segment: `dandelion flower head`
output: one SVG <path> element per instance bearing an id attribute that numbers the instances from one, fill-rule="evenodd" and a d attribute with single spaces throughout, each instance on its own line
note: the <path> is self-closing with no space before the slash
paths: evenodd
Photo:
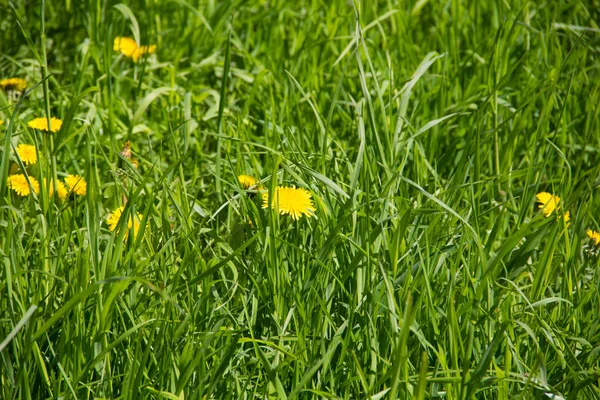
<path id="1" fill-rule="evenodd" d="M 136 62 L 146 54 L 153 54 L 156 50 L 156 45 L 143 45 L 136 49 L 132 56 L 131 56 L 134 62 Z"/>
<path id="2" fill-rule="evenodd" d="M 272 195 L 271 206 L 274 210 L 282 215 L 286 214 L 290 215 L 293 219 L 297 220 L 303 216 L 310 217 L 314 216 L 315 208 L 312 201 L 312 194 L 308 190 L 301 188 L 279 186 Z M 262 196 L 263 200 L 263 208 L 268 208 L 269 197 L 269 193 L 265 192 Z"/>
<path id="3" fill-rule="evenodd" d="M 560 197 L 551 194 L 546 192 L 541 192 L 536 195 L 537 201 L 540 203 L 539 208 L 545 217 L 550 217 L 555 211 L 558 215 L 561 208 L 561 201 Z M 568 210 L 563 214 L 558 216 L 558 220 L 562 217 L 568 227 L 570 219 L 570 213 Z"/>
<path id="4" fill-rule="evenodd" d="M 46 117 L 41 118 L 37 118 L 29 122 L 28 125 L 31 128 L 48 132 L 48 122 Z M 50 121 L 51 127 L 52 132 L 56 132 L 59 131 L 62 125 L 62 120 L 52 117 Z"/>
<path id="5" fill-rule="evenodd" d="M 31 189 L 32 187 L 35 194 L 39 193 L 39 183 L 36 179 L 29 175 L 29 182 L 31 183 L 31 187 L 30 186 L 25 175 L 21 174 L 16 174 L 8 176 L 7 181 L 7 187 L 15 191 L 17 195 L 22 196 L 26 196 L 31 194 Z"/>
<path id="6" fill-rule="evenodd" d="M 586 232 L 588 237 L 595 242 L 593 244 L 597 246 L 600 245 L 600 232 L 594 231 L 590 229 Z"/>
<path id="7" fill-rule="evenodd" d="M 115 37 L 113 47 L 114 51 L 118 51 L 122 54 L 128 57 L 132 56 L 138 48 L 138 46 L 134 39 L 127 37 Z"/>
<path id="8" fill-rule="evenodd" d="M 87 192 L 87 184 L 84 178 L 78 175 L 66 175 L 65 182 L 69 190 L 76 194 L 80 196 L 85 196 Z"/>
<path id="9" fill-rule="evenodd" d="M 240 184 L 244 189 L 248 189 L 256 185 L 257 181 L 257 179 L 251 176 L 247 175 L 238 175 L 238 180 Z"/>
<path id="10" fill-rule="evenodd" d="M 568 225 L 568 223 L 570 220 L 570 212 L 568 211 L 566 211 L 563 217 L 564 222 Z"/>
<path id="11" fill-rule="evenodd" d="M 57 188 L 56 192 L 58 197 L 61 201 L 65 200 L 68 194 L 68 191 L 64 183 L 60 181 L 57 178 Z M 55 191 L 53 182 L 51 179 L 49 185 L 46 182 L 46 180 L 44 180 L 45 186 L 48 187 L 48 192 L 50 197 L 53 196 Z"/>
<path id="12" fill-rule="evenodd" d="M 114 41 L 113 46 L 114 51 L 118 51 L 125 56 L 132 58 L 135 63 L 146 54 L 153 54 L 156 50 L 156 45 L 148 45 L 138 46 L 135 40 L 129 37 L 116 37 Z"/>
<path id="13" fill-rule="evenodd" d="M 33 165 L 37 163 L 37 158 L 36 147 L 33 145 L 21 144 L 17 146 L 16 150 L 19 157 L 25 165 Z"/>
<path id="14" fill-rule="evenodd" d="M 8 91 L 16 91 L 20 92 L 27 88 L 27 83 L 24 79 L 20 78 L 9 78 L 7 79 L 0 80 L 0 87 L 5 90 Z"/>
<path id="15" fill-rule="evenodd" d="M 109 216 L 107 220 L 109 227 L 109 231 L 114 231 L 117 227 L 123 213 L 125 207 L 121 206 L 114 210 Z M 136 215 L 130 214 L 127 223 L 127 230 L 126 234 L 128 234 L 132 227 L 133 226 L 134 237 L 137 236 L 138 231 L 140 226 L 140 222 L 143 217 L 140 213 L 134 213 Z"/>
<path id="16" fill-rule="evenodd" d="M 554 211 L 558 211 L 560 208 L 560 197 L 551 194 L 546 192 L 541 192 L 536 195 L 537 201 L 540 203 L 539 208 L 541 210 L 545 217 L 549 217 Z"/>

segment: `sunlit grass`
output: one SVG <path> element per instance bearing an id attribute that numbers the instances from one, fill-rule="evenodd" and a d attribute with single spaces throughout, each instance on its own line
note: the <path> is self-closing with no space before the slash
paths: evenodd
<path id="1" fill-rule="evenodd" d="M 22 78 L 28 87 L 4 85 L 0 95 L 0 183 L 0 399 L 311 399 L 459 399 L 600 398 L 600 308 L 598 248 L 599 101 L 597 12 L 591 4 L 558 2 L 380 1 L 133 1 L 124 3 L 96 1 L 0 2 L 0 79 Z"/>

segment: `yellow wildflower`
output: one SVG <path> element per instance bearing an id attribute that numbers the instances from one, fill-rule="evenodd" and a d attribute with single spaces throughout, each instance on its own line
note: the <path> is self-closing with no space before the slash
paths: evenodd
<path id="1" fill-rule="evenodd" d="M 238 175 L 238 180 L 240 184 L 244 189 L 248 189 L 256 185 L 257 181 L 257 179 L 251 176 L 245 175 Z"/>
<path id="2" fill-rule="evenodd" d="M 546 192 L 541 192 L 536 195 L 537 201 L 540 203 L 539 208 L 546 218 L 550 216 L 556 211 L 557 215 L 561 207 L 561 201 L 560 197 L 551 194 Z M 564 221 L 567 225 L 570 220 L 570 212 L 566 211 L 562 217 Z"/>
<path id="3" fill-rule="evenodd" d="M 37 118 L 29 122 L 28 125 L 31 128 L 48 132 L 48 122 L 46 117 L 41 118 Z M 62 125 L 62 120 L 52 117 L 50 121 L 51 127 L 52 132 L 56 132 L 59 131 Z"/>
<path id="4" fill-rule="evenodd" d="M 156 50 L 156 45 L 143 45 L 136 49 L 132 56 L 133 61 L 136 62 L 146 54 L 153 54 Z"/>
<path id="5" fill-rule="evenodd" d="M 148 45 L 138 46 L 135 40 L 129 37 L 116 37 L 114 41 L 113 46 L 114 51 L 118 51 L 125 56 L 132 58 L 135 63 L 142 57 L 146 54 L 153 54 L 156 50 L 156 45 Z"/>
<path id="6" fill-rule="evenodd" d="M 589 238 L 594 241 L 594 245 L 599 247 L 600 243 L 600 232 L 595 231 L 591 230 L 588 230 L 586 233 Z"/>
<path id="7" fill-rule="evenodd" d="M 33 165 L 37 163 L 37 158 L 36 147 L 33 145 L 23 144 L 19 144 L 16 149 L 18 155 L 22 162 L 26 165 Z"/>
<path id="8" fill-rule="evenodd" d="M 87 184 L 84 178 L 78 175 L 66 175 L 65 182 L 70 191 L 80 196 L 85 196 L 87 191 Z"/>
<path id="9" fill-rule="evenodd" d="M 113 47 L 114 51 L 118 51 L 127 57 L 131 57 L 135 52 L 138 48 L 138 46 L 134 39 L 127 37 L 115 37 Z"/>
<path id="10" fill-rule="evenodd" d="M 121 206 L 116 209 L 111 213 L 107 219 L 110 231 L 115 231 L 121 218 L 123 212 L 125 207 Z M 133 225 L 134 238 L 137 234 L 139 229 L 140 223 L 143 217 L 139 212 L 134 214 L 130 213 L 127 223 L 127 230 L 126 234 L 127 236 Z"/>
<path id="11" fill-rule="evenodd" d="M 57 179 L 57 188 L 56 192 L 58 197 L 61 201 L 65 200 L 68 194 L 68 191 L 66 187 L 63 182 L 62 182 Z M 48 192 L 50 197 L 53 196 L 54 192 L 54 187 L 53 180 L 50 180 L 50 184 L 48 185 L 44 179 L 45 186 L 48 187 Z"/>
<path id="12" fill-rule="evenodd" d="M 541 192 L 536 195 L 537 201 L 540 203 L 539 208 L 545 216 L 545 217 L 549 217 L 556 209 L 557 212 L 560 208 L 560 197 L 551 194 L 546 192 Z"/>
<path id="13" fill-rule="evenodd" d="M 24 79 L 20 78 L 10 78 L 6 79 L 0 80 L 0 87 L 5 90 L 8 91 L 16 91 L 20 92 L 26 89 L 27 85 L 27 83 Z"/>
<path id="14" fill-rule="evenodd" d="M 31 188 L 25 176 L 26 175 L 21 174 L 9 175 L 7 181 L 7 186 L 11 189 L 15 191 L 19 196 L 26 196 L 31 194 L 31 189 L 37 194 L 39 191 L 39 183 L 36 179 L 29 175 L 29 181 L 31 184 Z"/>
<path id="15" fill-rule="evenodd" d="M 312 195 L 308 190 L 301 188 L 279 186 L 276 189 L 271 202 L 271 207 L 282 215 L 286 214 L 290 215 L 293 219 L 297 220 L 304 215 L 308 217 L 314 216 L 315 209 L 312 200 Z M 265 192 L 262 196 L 263 200 L 263 208 L 268 208 L 269 197 L 269 193 Z"/>

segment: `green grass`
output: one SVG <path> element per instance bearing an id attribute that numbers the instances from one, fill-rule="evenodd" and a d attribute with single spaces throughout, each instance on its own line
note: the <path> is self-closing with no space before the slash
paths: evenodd
<path id="1" fill-rule="evenodd" d="M 585 231 L 599 228 L 600 95 L 598 1 L 321 0 L 133 0 L 124 4 L 111 0 L 0 1 L 0 79 L 17 76 L 28 80 L 29 88 L 19 99 L 0 91 L 1 181 L 23 167 L 13 149 L 20 143 L 37 144 L 41 156 L 37 165 L 26 169 L 31 176 L 51 182 L 72 173 L 85 176 L 88 195 L 60 201 L 44 192 L 22 198 L 0 184 L 0 398 L 5 399 L 437 399 L 600 399 L 600 272 L 596 250 Z M 240 174 L 254 175 L 271 191 L 276 185 L 300 186 L 313 192 L 317 218 L 294 220 L 262 208 L 261 197 L 243 191 L 236 178 Z M 114 36 L 138 36 L 141 44 L 157 44 L 156 54 L 137 64 L 113 51 Z M 117 232 L 108 230 L 107 214 L 126 203 L 125 214 L 141 213 L 140 235 L 126 235 L 124 218 Z M 541 215 L 534 196 L 543 191 L 558 194 L 571 223 Z M 49 114 L 65 121 L 59 133 L 46 134 L 27 128 L 27 121 Z M 119 153 L 129 139 L 138 168 Z"/>

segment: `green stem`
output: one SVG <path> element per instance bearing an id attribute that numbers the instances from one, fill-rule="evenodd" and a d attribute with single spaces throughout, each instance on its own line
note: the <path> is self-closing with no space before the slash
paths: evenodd
<path id="1" fill-rule="evenodd" d="M 52 183 L 51 184 L 55 192 L 57 189 L 57 177 L 56 164 L 54 150 L 54 138 L 52 134 L 50 103 L 50 96 L 48 76 L 48 66 L 46 50 L 45 19 L 45 0 L 42 0 L 40 13 L 41 15 L 41 31 L 40 35 L 41 51 L 41 71 L 43 83 L 43 91 L 48 130 L 48 137 L 44 137 L 44 144 L 45 149 L 50 155 L 49 165 L 51 174 L 50 178 Z M 43 180 L 49 176 L 47 171 L 41 171 L 42 178 L 40 181 L 40 197 L 42 212 L 45 217 L 42 231 L 43 265 L 44 271 L 49 272 L 50 268 L 49 245 L 45 240 L 49 237 L 47 229 L 47 221 L 51 219 L 52 208 L 50 206 L 52 202 L 50 191 L 46 189 L 46 183 L 50 180 Z"/>

